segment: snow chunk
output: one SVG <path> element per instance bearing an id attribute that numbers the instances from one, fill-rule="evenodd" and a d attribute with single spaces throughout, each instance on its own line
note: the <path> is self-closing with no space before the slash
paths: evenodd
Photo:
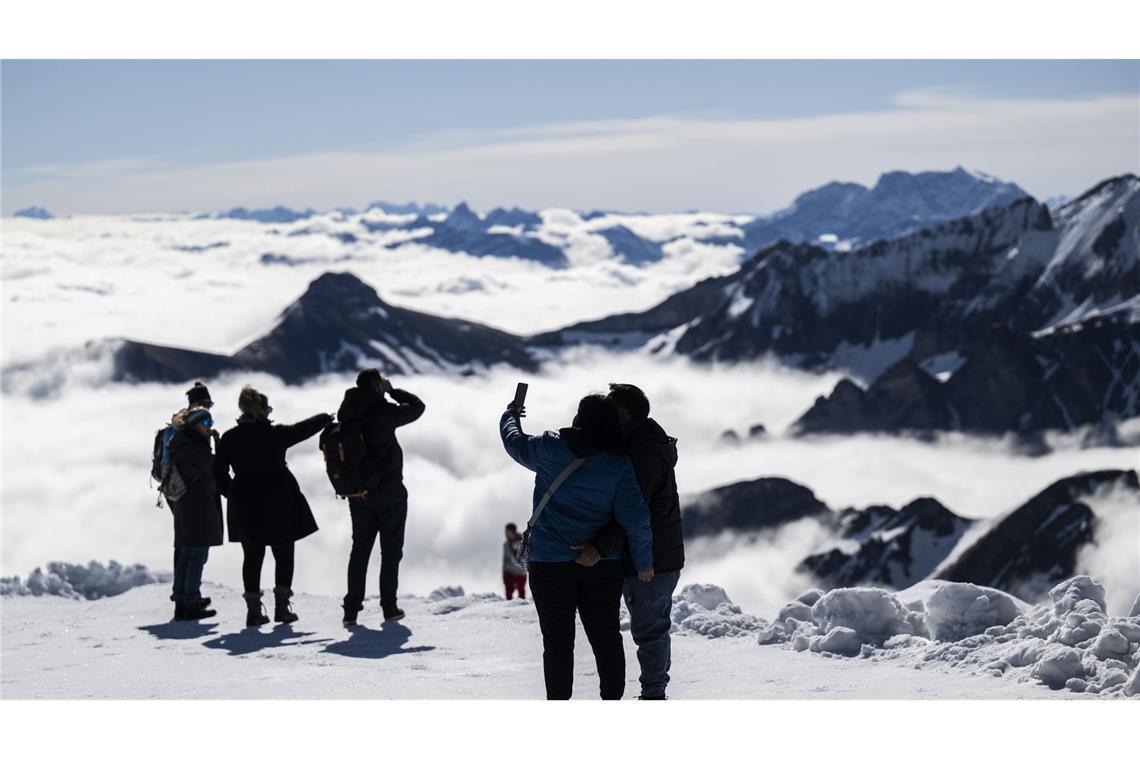
<path id="1" fill-rule="evenodd" d="M 445 586 L 434 589 L 428 596 L 431 601 L 441 601 L 445 599 L 464 596 L 465 592 L 462 586 Z"/>
<path id="2" fill-rule="evenodd" d="M 679 595 L 674 599 L 679 599 L 688 603 L 698 605 L 708 610 L 714 610 L 721 604 L 732 604 L 724 588 L 709 584 L 689 584 L 684 587 Z"/>
<path id="3" fill-rule="evenodd" d="M 994 626 L 1003 626 L 1013 621 L 1020 614 L 1014 598 L 1004 592 L 967 583 L 946 583 L 937 588 L 925 604 L 925 624 L 932 638 L 941 641 L 956 641 L 981 633 Z"/>
<path id="4" fill-rule="evenodd" d="M 855 630 L 842 626 L 835 626 L 824 637 L 817 637 L 812 640 L 809 647 L 812 652 L 825 652 L 847 656 L 856 656 L 861 650 L 862 645 L 859 634 Z"/>
<path id="5" fill-rule="evenodd" d="M 1098 613 L 1103 616 L 1106 612 L 1106 601 L 1105 588 L 1088 576 L 1081 575 L 1073 577 L 1058 584 L 1050 590 L 1049 594 L 1053 603 L 1054 611 L 1058 618 L 1064 617 L 1074 612 L 1083 614 Z"/>
<path id="6" fill-rule="evenodd" d="M 766 621 L 745 613 L 737 606 L 732 603 L 724 589 L 715 585 L 692 584 L 683 588 L 680 594 L 673 597 L 672 620 L 672 632 L 689 631 L 710 638 L 746 635 L 766 626 Z M 623 621 L 628 614 L 623 607 Z"/>
<path id="7" fill-rule="evenodd" d="M 93 600 L 117 595 L 137 586 L 155 583 L 171 582 L 171 573 L 153 572 L 141 564 L 125 566 L 111 559 L 106 566 L 96 561 L 83 565 L 60 562 L 47 562 L 47 573 L 37 568 L 30 574 L 26 582 L 21 582 L 19 576 L 0 578 L 0 596 L 49 595 L 77 599 Z"/>
<path id="8" fill-rule="evenodd" d="M 843 627 L 853 629 L 865 643 L 882 642 L 894 635 L 914 633 L 913 627 L 907 620 L 906 610 L 895 596 L 883 590 L 862 587 L 835 589 L 825 594 L 812 606 L 812 617 L 822 633 L 826 634 L 834 628 Z"/>

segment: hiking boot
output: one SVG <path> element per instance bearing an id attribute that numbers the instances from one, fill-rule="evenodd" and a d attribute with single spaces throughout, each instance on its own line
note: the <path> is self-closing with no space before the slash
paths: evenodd
<path id="1" fill-rule="evenodd" d="M 260 600 L 262 595 L 261 591 L 255 592 L 246 592 L 242 594 L 247 606 L 247 611 L 246 626 L 251 627 L 263 625 L 269 623 L 269 618 L 265 613 L 265 609 Z"/>
<path id="2" fill-rule="evenodd" d="M 405 617 L 405 613 L 402 609 L 392 606 L 394 607 L 384 608 L 383 611 L 384 622 L 387 623 L 394 622 L 402 619 Z"/>
<path id="3" fill-rule="evenodd" d="M 283 587 L 274 587 L 275 606 L 274 621 L 280 623 L 290 624 L 298 620 L 299 616 L 292 611 L 289 600 L 292 595 L 291 589 Z"/>
<path id="4" fill-rule="evenodd" d="M 193 604 L 176 603 L 174 620 L 179 621 L 189 621 L 198 620 L 215 616 L 217 611 Z"/>
<path id="5" fill-rule="evenodd" d="M 648 696 L 644 695 L 636 697 L 638 701 L 667 701 L 667 698 L 665 694 L 662 694 L 657 696 Z"/>
<path id="6" fill-rule="evenodd" d="M 362 605 L 358 604 L 353 605 L 347 604 L 343 604 L 344 614 L 342 622 L 343 626 L 347 628 L 357 625 L 357 620 L 358 612 L 362 609 Z"/>

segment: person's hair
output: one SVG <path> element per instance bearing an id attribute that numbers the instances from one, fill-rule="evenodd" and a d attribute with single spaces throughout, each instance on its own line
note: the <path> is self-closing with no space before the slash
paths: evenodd
<path id="1" fill-rule="evenodd" d="M 505 531 L 508 531 L 513 533 L 517 533 L 517 525 L 512 522 L 511 523 L 507 523 L 505 527 Z"/>
<path id="2" fill-rule="evenodd" d="M 270 410 L 267 397 L 262 393 L 251 386 L 247 385 L 242 388 L 239 396 L 238 403 L 239 409 L 244 416 L 255 418 L 267 418 Z"/>
<path id="3" fill-rule="evenodd" d="M 622 439 L 619 418 L 615 402 L 602 394 L 591 394 L 582 398 L 579 403 L 577 412 L 571 426 L 582 434 L 583 442 L 603 451 L 614 453 L 620 453 L 622 449 Z"/>
<path id="4" fill-rule="evenodd" d="M 608 397 L 619 406 L 625 409 L 636 422 L 648 418 L 650 410 L 650 403 L 644 392 L 639 388 L 631 384 L 611 383 L 609 386 L 610 390 Z"/>
<path id="5" fill-rule="evenodd" d="M 377 368 L 369 368 L 361 371 L 356 378 L 356 385 L 360 388 L 370 388 L 376 383 L 380 382 L 381 378 L 381 374 Z"/>

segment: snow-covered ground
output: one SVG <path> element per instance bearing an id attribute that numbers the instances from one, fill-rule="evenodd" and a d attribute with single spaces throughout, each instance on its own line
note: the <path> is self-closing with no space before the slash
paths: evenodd
<path id="1" fill-rule="evenodd" d="M 166 585 L 149 585 L 93 602 L 51 596 L 2 598 L 2 696 L 6 698 L 249 698 L 540 699 L 544 696 L 541 641 L 534 609 L 530 601 L 500 599 L 491 594 L 402 598 L 407 619 L 383 627 L 373 599 L 355 630 L 342 629 L 337 598 L 301 594 L 293 601 L 301 619 L 296 624 L 244 629 L 244 606 L 237 591 L 209 583 L 203 590 L 214 598 L 219 616 L 199 622 L 172 622 Z M 700 589 L 683 603 L 685 614 L 721 619 L 725 626 L 675 632 L 670 696 L 675 699 L 778 699 L 811 698 L 906 699 L 1031 699 L 1084 696 L 1068 691 L 1052 691 L 1035 682 L 995 676 L 981 669 L 914 659 L 847 658 L 758 645 L 752 621 L 724 607 L 711 612 L 697 607 L 721 600 L 718 590 Z M 597 699 L 597 680 L 584 634 L 579 630 L 576 648 L 575 697 Z M 627 697 L 636 696 L 638 667 L 633 646 L 626 632 Z"/>

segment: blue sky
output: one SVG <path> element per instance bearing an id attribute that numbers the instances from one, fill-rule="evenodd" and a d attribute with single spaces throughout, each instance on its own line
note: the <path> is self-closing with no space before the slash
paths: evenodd
<path id="1" fill-rule="evenodd" d="M 497 204 L 599 206 L 660 210 L 671 208 L 765 211 L 789 202 L 796 192 L 830 178 L 870 182 L 882 170 L 963 166 L 1002 175 L 1040 194 L 1075 193 L 1104 174 L 1139 169 L 1140 62 L 1071 61 L 4 61 L 1 69 L 4 212 L 32 202 L 65 212 L 112 212 L 218 208 L 235 204 L 358 205 L 378 197 Z M 919 145 L 925 122 L 913 122 L 913 139 L 864 142 L 876 119 L 885 119 L 880 134 L 906 134 L 905 122 L 921 110 L 935 120 L 948 109 L 959 114 L 994 110 L 999 121 L 962 118 L 960 131 L 950 130 Z M 986 129 L 1040 144 L 1036 154 L 1020 145 L 1016 161 L 983 134 Z M 1032 116 L 1066 110 L 1067 125 L 1044 135 Z M 795 136 L 837 118 L 813 145 Z M 669 192 L 645 187 L 671 180 L 682 185 Z"/>

